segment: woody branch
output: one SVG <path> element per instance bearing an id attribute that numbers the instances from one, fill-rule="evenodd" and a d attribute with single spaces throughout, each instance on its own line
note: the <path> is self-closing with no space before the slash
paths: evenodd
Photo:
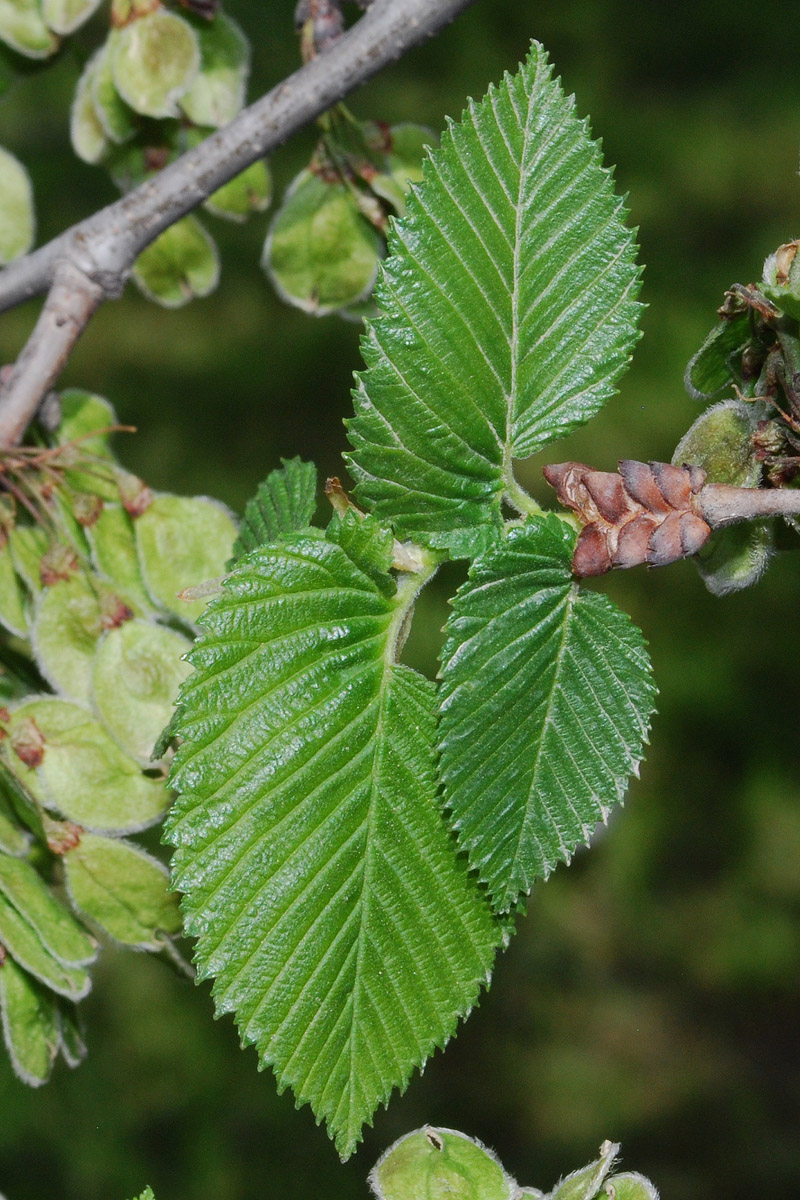
<path id="1" fill-rule="evenodd" d="M 105 299 L 119 297 L 138 254 L 164 230 L 199 205 L 226 182 L 285 142 L 290 136 L 383 68 L 447 24 L 475 0 L 375 0 L 350 30 L 220 130 L 141 186 L 0 272 L 0 312 L 47 291 L 49 295 L 42 316 L 0 391 L 0 448 L 17 444 L 96 308 Z"/>

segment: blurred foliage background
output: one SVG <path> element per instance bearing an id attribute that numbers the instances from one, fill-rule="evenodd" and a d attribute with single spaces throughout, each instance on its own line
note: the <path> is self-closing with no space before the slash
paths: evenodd
<path id="1" fill-rule="evenodd" d="M 425 1121 L 462 1129 L 490 1143 L 520 1181 L 549 1189 L 559 1175 L 589 1160 L 604 1137 L 622 1140 L 626 1165 L 655 1179 L 665 1200 L 800 1195 L 800 1004 L 800 832 L 796 622 L 800 556 L 784 554 L 755 589 L 720 601 L 707 595 L 691 564 L 615 576 L 601 585 L 632 613 L 648 635 L 661 695 L 649 756 L 622 809 L 588 852 L 535 891 L 510 949 L 498 962 L 493 987 L 454 1041 L 377 1120 L 356 1158 L 342 1167 L 323 1131 L 240 1050 L 229 1018 L 214 1025 L 208 987 L 194 989 L 145 956 L 106 952 L 87 1010 L 90 1054 L 85 1064 L 35 1093 L 20 1085 L 0 1060 L 0 1191 L 13 1200 L 125 1200 L 150 1182 L 158 1200 L 248 1200 L 291 1197 L 364 1200 L 366 1171 L 389 1141 Z M 436 128 L 523 56 L 531 36 L 543 41 L 603 143 L 640 232 L 647 305 L 643 340 L 618 398 L 585 430 L 548 451 L 547 462 L 576 456 L 608 469 L 620 456 L 667 459 L 697 411 L 681 387 L 684 364 L 712 324 L 726 286 L 759 278 L 764 255 L 800 232 L 800 78 L 792 55 L 797 3 L 781 0 L 758 9 L 743 0 L 679 0 L 656 6 L 628 0 L 479 0 L 457 23 L 351 98 L 362 117 L 423 121 Z M 358 329 L 332 316 L 318 321 L 280 305 L 257 266 L 266 218 L 240 228 L 214 224 L 223 252 L 223 278 L 216 295 L 174 314 L 155 308 L 133 291 L 102 309 L 80 344 L 63 380 L 107 395 L 139 433 L 118 448 L 126 463 L 158 488 L 217 495 L 238 511 L 280 455 L 299 454 L 338 474 L 352 371 L 359 366 Z M 0 140 L 30 165 L 37 195 L 40 243 L 115 196 L 104 171 L 77 162 L 68 145 L 68 107 L 80 66 L 69 52 L 45 73 L 22 81 L 0 104 Z M 293 0 L 228 0 L 253 41 L 252 99 L 294 68 Z M 453 571 L 422 599 L 409 659 L 432 672 Z M 13 359 L 36 316 L 33 304 L 0 319 L 1 361 Z M 278 193 L 306 160 L 315 141 L 310 128 L 273 158 Z M 522 467 L 522 478 L 542 497 L 541 458 Z"/>

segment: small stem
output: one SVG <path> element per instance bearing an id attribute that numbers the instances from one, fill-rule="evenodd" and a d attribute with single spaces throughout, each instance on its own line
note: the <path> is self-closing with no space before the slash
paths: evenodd
<path id="1" fill-rule="evenodd" d="M 505 496 L 510 505 L 514 508 L 523 516 L 543 515 L 545 510 L 541 507 L 525 489 L 520 486 L 509 467 L 505 472 L 506 491 Z"/>
<path id="2" fill-rule="evenodd" d="M 724 527 L 735 523 L 778 515 L 800 515 L 800 490 L 788 488 L 747 488 L 711 483 L 704 486 L 697 496 L 696 507 L 698 512 L 712 529 Z"/>

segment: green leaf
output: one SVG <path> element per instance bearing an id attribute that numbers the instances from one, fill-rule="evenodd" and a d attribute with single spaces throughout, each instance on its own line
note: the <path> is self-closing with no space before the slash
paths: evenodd
<path id="1" fill-rule="evenodd" d="M 59 38 L 54 35 L 45 23 L 42 14 L 41 0 L 0 0 L 0 39 L 14 50 L 28 58 L 41 59 L 51 56 L 59 47 Z"/>
<path id="2" fill-rule="evenodd" d="M 196 75 L 200 64 L 200 54 L 197 36 L 188 21 L 174 13 L 159 8 L 155 11 L 133 20 L 122 29 L 112 29 L 108 42 L 114 81 L 122 98 L 135 112 L 152 117 L 174 117 L 179 115 L 178 102 L 190 86 Z"/>
<path id="3" fill-rule="evenodd" d="M 196 621 L 203 612 L 206 603 L 205 599 L 183 600 L 178 596 L 184 589 L 196 586 L 222 574 L 230 557 L 236 534 L 236 526 L 229 512 L 222 504 L 204 497 L 185 497 L 162 493 L 155 497 L 144 513 L 135 520 L 135 531 L 141 569 L 148 591 L 154 602 L 186 621 Z"/>
<path id="4" fill-rule="evenodd" d="M 155 1198 L 152 1190 L 149 1186 L 134 1200 L 155 1200 Z"/>
<path id="5" fill-rule="evenodd" d="M 684 381 L 687 392 L 694 399 L 702 400 L 713 399 L 734 382 L 740 380 L 742 375 L 741 358 L 743 352 L 752 339 L 750 318 L 746 311 L 722 319 L 709 334 L 700 348 L 687 365 Z"/>
<path id="6" fill-rule="evenodd" d="M 46 842 L 46 834 L 44 829 L 41 811 L 37 799 L 12 769 L 0 758 L 0 790 L 6 803 L 22 823 L 36 835 L 40 842 Z"/>
<path id="7" fill-rule="evenodd" d="M 67 909 L 53 894 L 29 862 L 0 853 L 0 890 L 7 900 L 36 932 L 45 948 L 65 966 L 84 966 L 94 961 L 97 953 L 96 945 Z"/>
<path id="8" fill-rule="evenodd" d="M 82 1028 L 76 1007 L 64 999 L 58 998 L 58 1007 L 61 1037 L 61 1050 L 65 1061 L 69 1067 L 73 1068 L 79 1065 L 86 1056 L 87 1051 L 83 1036 Z"/>
<path id="9" fill-rule="evenodd" d="M 35 234 L 35 222 L 32 187 L 27 170 L 19 160 L 4 148 L 0 147 L 0 264 L 4 265 L 25 254 L 32 246 Z"/>
<path id="10" fill-rule="evenodd" d="M 32 924 L 7 900 L 4 893 L 0 892 L 0 942 L 20 966 L 49 988 L 72 1001 L 77 1001 L 87 994 L 91 986 L 90 977 L 83 967 L 66 965 L 54 956 L 43 944 Z"/>
<path id="11" fill-rule="evenodd" d="M 387 1150 L 370 1174 L 368 1182 L 376 1200 L 518 1200 L 517 1184 L 505 1172 L 496 1156 L 478 1141 L 454 1130 L 426 1127 L 400 1138 Z"/>
<path id="12" fill-rule="evenodd" d="M 17 965 L 13 958 L 7 956 L 0 963 L 0 1013 L 5 1044 L 16 1075 L 29 1086 L 39 1086 L 48 1080 L 61 1040 L 56 998 L 51 991 L 43 987 Z"/>
<path id="13" fill-rule="evenodd" d="M 228 124 L 238 113 L 243 106 L 249 69 L 250 52 L 248 40 L 238 24 L 228 14 L 218 11 L 211 21 L 202 20 L 193 24 L 199 42 L 201 61 L 200 69 L 190 86 L 180 99 L 180 107 L 195 125 L 217 128 Z"/>
<path id="14" fill-rule="evenodd" d="M 619 1145 L 606 1140 L 601 1147 L 599 1159 L 565 1177 L 550 1193 L 548 1200 L 594 1200 L 613 1165 L 620 1149 Z"/>
<path id="15" fill-rule="evenodd" d="M 133 269 L 133 279 L 146 297 L 167 308 L 179 308 L 194 299 L 207 296 L 216 288 L 219 278 L 219 256 L 215 242 L 195 217 L 187 216 L 169 227 L 139 255 Z"/>
<path id="16" fill-rule="evenodd" d="M 128 754 L 144 763 L 149 763 L 155 742 L 172 715 L 173 703 L 189 669 L 183 657 L 191 644 L 179 632 L 146 621 L 132 620 L 109 632 L 98 646 L 93 665 L 92 692 L 96 711 L 116 740 Z"/>
<path id="17" fill-rule="evenodd" d="M 166 936 L 180 932 L 181 922 L 177 895 L 168 891 L 168 872 L 162 864 L 139 848 L 121 839 L 110 839 L 83 832 L 77 844 L 64 855 L 67 889 L 76 908 L 119 942 L 144 950 L 156 951 L 162 948 Z"/>
<path id="18" fill-rule="evenodd" d="M 535 43 L 526 62 L 478 105 L 471 103 L 459 125 L 451 125 L 425 164 L 423 185 L 408 197 L 407 217 L 391 227 L 388 257 L 374 295 L 384 314 L 369 326 L 362 346 L 366 365 L 354 394 L 356 416 L 347 424 L 353 451 L 349 459 L 360 499 L 380 517 L 392 520 L 400 536 L 451 548 L 469 526 L 500 527 L 502 497 L 513 484 L 511 459 L 526 457 L 591 417 L 611 396 L 638 337 L 638 275 L 633 234 L 623 223 L 625 212 L 586 125 L 576 117 L 541 48 Z"/>
<path id="19" fill-rule="evenodd" d="M 8 739 L 0 744 L 7 761 L 38 800 L 49 807 L 54 807 L 65 817 L 96 832 L 107 833 L 130 833 L 149 827 L 160 818 L 170 799 L 162 781 L 143 774 L 137 764 L 120 749 L 103 726 L 83 709 L 64 700 L 44 697 L 30 700 L 17 706 L 11 716 Z"/>
<path id="20" fill-rule="evenodd" d="M 166 837 L 175 845 L 174 881 L 183 892 L 187 931 L 198 938 L 196 957 L 201 978 L 215 975 L 214 994 L 218 1012 L 234 1012 L 244 1043 L 255 1043 L 261 1063 L 273 1065 L 281 1087 L 290 1086 L 329 1128 L 343 1157 L 351 1153 L 375 1109 L 453 1033 L 458 1017 L 468 1013 L 487 977 L 502 932 L 456 850 L 437 806 L 433 753 L 435 717 L 434 686 L 407 668 L 392 665 L 391 651 L 414 591 L 397 593 L 388 572 L 392 551 L 391 534 L 352 517 L 334 522 L 329 537 L 311 531 L 286 537 L 282 544 L 255 550 L 232 570 L 223 596 L 213 601 L 203 618 L 207 629 L 189 656 L 196 672 L 182 688 L 179 731 L 185 740 L 176 754 L 173 782 L 181 794 L 169 818 Z"/>
<path id="21" fill-rule="evenodd" d="M 559 862 L 569 861 L 575 848 L 589 839 L 595 826 L 622 797 L 629 774 L 638 768 L 655 694 L 643 637 L 627 616 L 603 596 L 580 588 L 570 575 L 574 532 L 557 517 L 533 518 L 510 532 L 504 543 L 478 560 L 454 600 L 442 655 L 441 768 L 447 802 L 459 840 L 488 886 L 497 911 L 509 910 L 538 877 L 547 877 Z"/>
<path id="22" fill-rule="evenodd" d="M 359 211 L 353 195 L 343 184 L 324 180 L 306 169 L 297 176 L 287 191 L 282 205 L 273 219 L 263 252 L 262 265 L 282 299 L 313 315 L 321 316 L 362 301 L 370 294 L 377 273 L 381 243 L 376 231 Z"/>
<path id="23" fill-rule="evenodd" d="M 271 472 L 265 481 L 259 485 L 255 496 L 248 501 L 233 550 L 233 556 L 237 559 L 259 546 L 273 544 L 286 534 L 300 531 L 310 525 L 316 505 L 317 472 L 313 464 L 303 462 L 298 456 L 290 460 L 282 459 L 282 467 Z"/>

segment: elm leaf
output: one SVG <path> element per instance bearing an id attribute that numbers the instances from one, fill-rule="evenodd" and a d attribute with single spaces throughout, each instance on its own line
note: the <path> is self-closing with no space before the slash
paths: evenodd
<path id="1" fill-rule="evenodd" d="M 424 165 L 422 184 L 407 196 L 407 217 L 393 224 L 375 298 L 383 314 L 369 324 L 362 346 L 366 365 L 354 393 L 355 417 L 348 422 L 351 470 L 364 506 L 393 523 L 399 535 L 464 553 L 461 531 L 477 526 L 500 527 L 502 497 L 514 487 L 510 461 L 528 456 L 590 418 L 611 396 L 638 337 L 638 274 L 633 233 L 624 225 L 625 210 L 585 122 L 578 119 L 541 49 L 535 42 L 525 63 L 477 104 L 471 102 L 459 124 L 451 125 Z"/>
<path id="2" fill-rule="evenodd" d="M 629 776 L 638 767 L 653 708 L 654 692 L 644 640 L 629 618 L 603 595 L 580 588 L 570 574 L 575 532 L 557 517 L 533 518 L 510 531 L 505 541 L 477 560 L 455 598 L 443 650 L 440 736 L 441 770 L 447 804 L 461 844 L 487 885 L 497 912 L 510 910 L 538 877 L 547 877 L 559 862 L 567 861 L 621 798 Z"/>
<path id="3" fill-rule="evenodd" d="M 197 938 L 196 960 L 201 978 L 213 976 L 217 1011 L 234 1013 L 243 1042 L 255 1044 L 262 1065 L 273 1065 L 280 1087 L 288 1086 L 326 1122 L 342 1156 L 350 1155 L 377 1106 L 444 1042 L 476 1001 L 503 933 L 452 840 L 438 809 L 434 765 L 435 689 L 407 667 L 393 665 L 391 651 L 417 581 L 398 591 L 389 573 L 393 539 L 371 519 L 334 521 L 327 537 L 317 530 L 286 536 L 280 544 L 255 549 L 230 572 L 224 592 L 205 610 L 203 631 L 189 657 L 195 671 L 182 688 L 177 729 L 184 740 L 175 757 L 172 781 L 180 794 L 166 824 L 166 837 L 176 847 L 172 877 L 181 891 L 187 932 Z"/>

